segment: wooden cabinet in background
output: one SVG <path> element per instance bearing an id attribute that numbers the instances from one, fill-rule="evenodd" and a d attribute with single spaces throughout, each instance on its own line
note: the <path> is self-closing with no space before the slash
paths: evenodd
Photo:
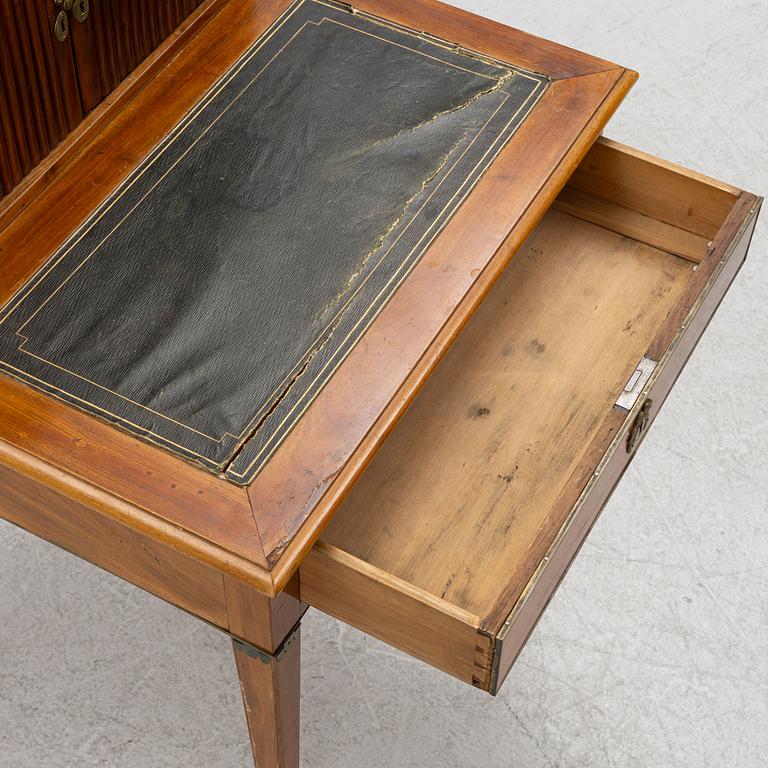
<path id="1" fill-rule="evenodd" d="M 7 194 L 95 107 L 199 5 L 201 0 L 73 0 L 0 0 L 0 196 Z M 55 33 L 58 18 L 59 36 Z"/>
<path id="2" fill-rule="evenodd" d="M 3 195 L 18 184 L 82 119 L 83 113 L 78 90 L 73 52 L 68 39 L 63 44 L 55 39 L 53 28 L 58 11 L 53 0 L 0 0 L 0 187 Z"/>
<path id="3" fill-rule="evenodd" d="M 84 110 L 90 111 L 107 95 L 199 5 L 202 0 L 91 0 L 89 17 L 85 23 L 71 25 L 72 39 L 76 62 L 81 97 Z"/>

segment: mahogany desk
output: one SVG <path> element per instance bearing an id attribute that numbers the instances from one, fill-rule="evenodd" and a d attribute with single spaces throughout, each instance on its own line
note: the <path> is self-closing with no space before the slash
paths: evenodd
<path id="1" fill-rule="evenodd" d="M 428 0 L 360 0 L 357 8 L 330 0 L 210 0 L 62 148 L 55 159 L 0 208 L 0 515 L 164 599 L 231 634 L 257 766 L 298 766 L 300 620 L 310 604 L 481 689 L 495 693 L 652 421 L 746 255 L 761 200 L 755 196 L 597 136 L 637 76 L 633 72 Z"/>

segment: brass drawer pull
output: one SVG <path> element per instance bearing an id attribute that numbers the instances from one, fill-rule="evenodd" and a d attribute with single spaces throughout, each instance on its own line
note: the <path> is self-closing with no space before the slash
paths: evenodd
<path id="1" fill-rule="evenodd" d="M 650 422 L 650 411 L 653 403 L 653 399 L 647 399 L 641 407 L 628 433 L 626 447 L 628 453 L 632 453 L 638 445 Z"/>
<path id="2" fill-rule="evenodd" d="M 65 11 L 60 11 L 57 16 L 54 23 L 54 35 L 57 41 L 64 42 L 67 38 L 69 34 L 69 23 L 67 15 Z"/>
<path id="3" fill-rule="evenodd" d="M 86 21 L 89 15 L 89 0 L 74 0 L 74 3 L 72 7 L 72 15 L 76 22 L 83 23 Z"/>
<path id="4" fill-rule="evenodd" d="M 60 9 L 54 24 L 54 32 L 56 39 L 62 42 L 68 37 L 69 31 L 69 20 L 67 16 L 69 11 L 76 22 L 83 23 L 88 19 L 90 9 L 89 4 L 89 0 L 54 0 L 55 6 Z"/>

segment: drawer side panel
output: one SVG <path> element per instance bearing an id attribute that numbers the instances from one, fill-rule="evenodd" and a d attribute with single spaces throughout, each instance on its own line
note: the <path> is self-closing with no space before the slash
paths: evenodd
<path id="1" fill-rule="evenodd" d="M 300 568 L 300 592 L 302 601 L 470 684 L 478 684 L 475 671 L 476 656 L 489 658 L 489 654 L 478 648 L 477 618 L 406 583 L 332 546 L 319 542 L 310 552 Z"/>

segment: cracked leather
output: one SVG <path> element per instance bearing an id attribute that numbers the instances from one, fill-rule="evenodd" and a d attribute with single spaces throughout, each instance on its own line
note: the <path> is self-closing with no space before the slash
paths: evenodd
<path id="1" fill-rule="evenodd" d="M 547 86 L 544 79 L 333 4 L 308 0 L 293 4 L 0 313 L 0 367 L 9 374 L 245 485 L 255 476 L 428 247 Z"/>

